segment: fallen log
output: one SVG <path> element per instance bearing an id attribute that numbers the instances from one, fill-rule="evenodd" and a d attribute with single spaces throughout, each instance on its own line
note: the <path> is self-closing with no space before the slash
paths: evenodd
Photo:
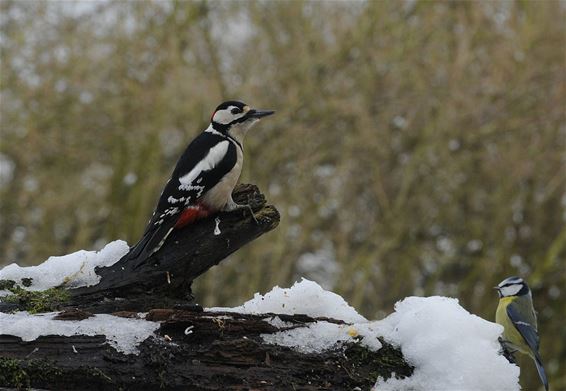
<path id="1" fill-rule="evenodd" d="M 122 354 L 107 344 L 104 336 L 44 336 L 27 343 L 15 336 L 0 335 L 0 385 L 23 388 L 27 387 L 52 389 L 87 390 L 95 389 L 176 390 L 338 390 L 369 389 L 379 375 L 387 379 L 393 375 L 400 377 L 410 376 L 412 369 L 404 360 L 399 350 L 385 343 L 379 351 L 373 352 L 356 344 L 339 345 L 332 349 L 321 353 L 302 353 L 291 348 L 266 343 L 261 336 L 282 331 L 268 321 L 277 316 L 288 324 L 285 328 L 306 327 L 319 319 L 298 315 L 255 315 L 167 310 L 154 310 L 148 314 L 147 319 L 162 322 L 155 336 L 138 345 L 139 354 Z M 137 315 L 121 313 L 121 317 Z"/>
<path id="2" fill-rule="evenodd" d="M 380 340 L 383 347 L 375 352 L 357 342 L 363 337 L 338 343 L 328 349 L 312 352 L 271 343 L 264 336 L 296 328 L 306 328 L 318 321 L 341 324 L 345 321 L 303 315 L 267 314 L 257 315 L 203 311 L 199 306 L 192 306 L 191 285 L 194 279 L 244 245 L 276 227 L 279 221 L 278 212 L 253 185 L 239 185 L 233 195 L 236 202 L 250 204 L 254 214 L 224 213 L 203 220 L 172 233 L 161 250 L 140 264 L 134 265 L 123 258 L 111 266 L 96 269 L 101 281 L 93 286 L 70 289 L 58 287 L 42 293 L 28 292 L 21 287 L 23 281 L 3 281 L 4 286 L 16 293 L 9 300 L 0 298 L 0 313 L 26 309 L 38 312 L 61 311 L 52 322 L 86 324 L 89 319 L 114 314 L 113 319 L 140 318 L 139 312 L 149 312 L 142 322 L 156 322 L 155 331 L 136 346 L 134 351 L 119 350 L 106 335 L 98 335 L 90 328 L 88 333 L 76 334 L 43 335 L 26 340 L 18 336 L 0 331 L 0 387 L 82 390 L 95 389 L 124 389 L 147 390 L 163 389 L 196 390 L 335 390 L 370 389 L 379 375 L 384 378 L 410 376 L 414 369 L 404 361 L 400 350 Z"/>

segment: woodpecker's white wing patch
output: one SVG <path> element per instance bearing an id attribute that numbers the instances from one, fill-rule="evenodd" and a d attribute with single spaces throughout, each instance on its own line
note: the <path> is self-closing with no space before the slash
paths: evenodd
<path id="1" fill-rule="evenodd" d="M 210 171 L 220 163 L 227 153 L 230 142 L 226 140 L 220 142 L 209 150 L 208 154 L 188 173 L 179 178 L 180 185 L 178 190 L 196 190 L 200 192 L 197 198 L 201 195 L 200 193 L 204 190 L 204 186 L 199 186 L 194 184 L 195 179 L 204 171 Z"/>

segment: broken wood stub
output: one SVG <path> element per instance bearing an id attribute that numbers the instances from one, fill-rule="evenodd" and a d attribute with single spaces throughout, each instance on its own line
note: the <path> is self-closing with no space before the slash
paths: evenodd
<path id="1" fill-rule="evenodd" d="M 280 218 L 278 211 L 271 205 L 267 205 L 265 198 L 255 185 L 240 185 L 234 190 L 233 197 L 238 204 L 249 204 L 254 213 L 253 218 L 248 211 L 221 213 L 172 232 L 160 250 L 139 264 L 134 264 L 125 257 L 110 267 L 97 268 L 96 273 L 102 277 L 100 283 L 94 286 L 69 290 L 72 297 L 68 307 L 76 307 L 95 312 L 109 312 L 121 310 L 146 311 L 151 308 L 169 306 L 180 303 L 190 301 L 192 281 L 241 247 L 276 227 Z"/>

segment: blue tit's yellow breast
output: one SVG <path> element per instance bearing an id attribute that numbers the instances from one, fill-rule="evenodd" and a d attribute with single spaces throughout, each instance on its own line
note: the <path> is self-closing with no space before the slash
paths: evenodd
<path id="1" fill-rule="evenodd" d="M 504 340 L 514 348 L 520 351 L 525 354 L 532 355 L 530 349 L 519 332 L 516 328 L 507 314 L 506 307 L 513 302 L 516 297 L 505 297 L 500 299 L 499 304 L 496 311 L 496 322 L 504 327 L 504 331 L 502 336 Z"/>

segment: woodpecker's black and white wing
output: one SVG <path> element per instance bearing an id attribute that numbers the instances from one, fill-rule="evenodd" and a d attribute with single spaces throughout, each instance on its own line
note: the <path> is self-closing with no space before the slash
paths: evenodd
<path id="1" fill-rule="evenodd" d="M 235 144 L 222 135 L 209 132 L 203 132 L 191 142 L 179 160 L 159 199 L 157 206 L 140 241 L 128 253 L 128 259 L 138 258 L 140 262 L 159 249 L 175 226 L 182 212 L 187 208 L 197 203 L 199 199 L 221 181 L 223 177 L 233 169 L 237 161 L 237 148 Z"/>
<path id="2" fill-rule="evenodd" d="M 537 320 L 533 312 L 532 317 L 534 319 L 527 319 L 522 313 L 515 303 L 510 303 L 506 308 L 506 312 L 513 324 L 533 353 L 533 358 L 535 362 L 538 373 L 541 380 L 544 385 L 546 390 L 548 390 L 548 381 L 539 352 L 539 337 L 534 325 Z"/>

